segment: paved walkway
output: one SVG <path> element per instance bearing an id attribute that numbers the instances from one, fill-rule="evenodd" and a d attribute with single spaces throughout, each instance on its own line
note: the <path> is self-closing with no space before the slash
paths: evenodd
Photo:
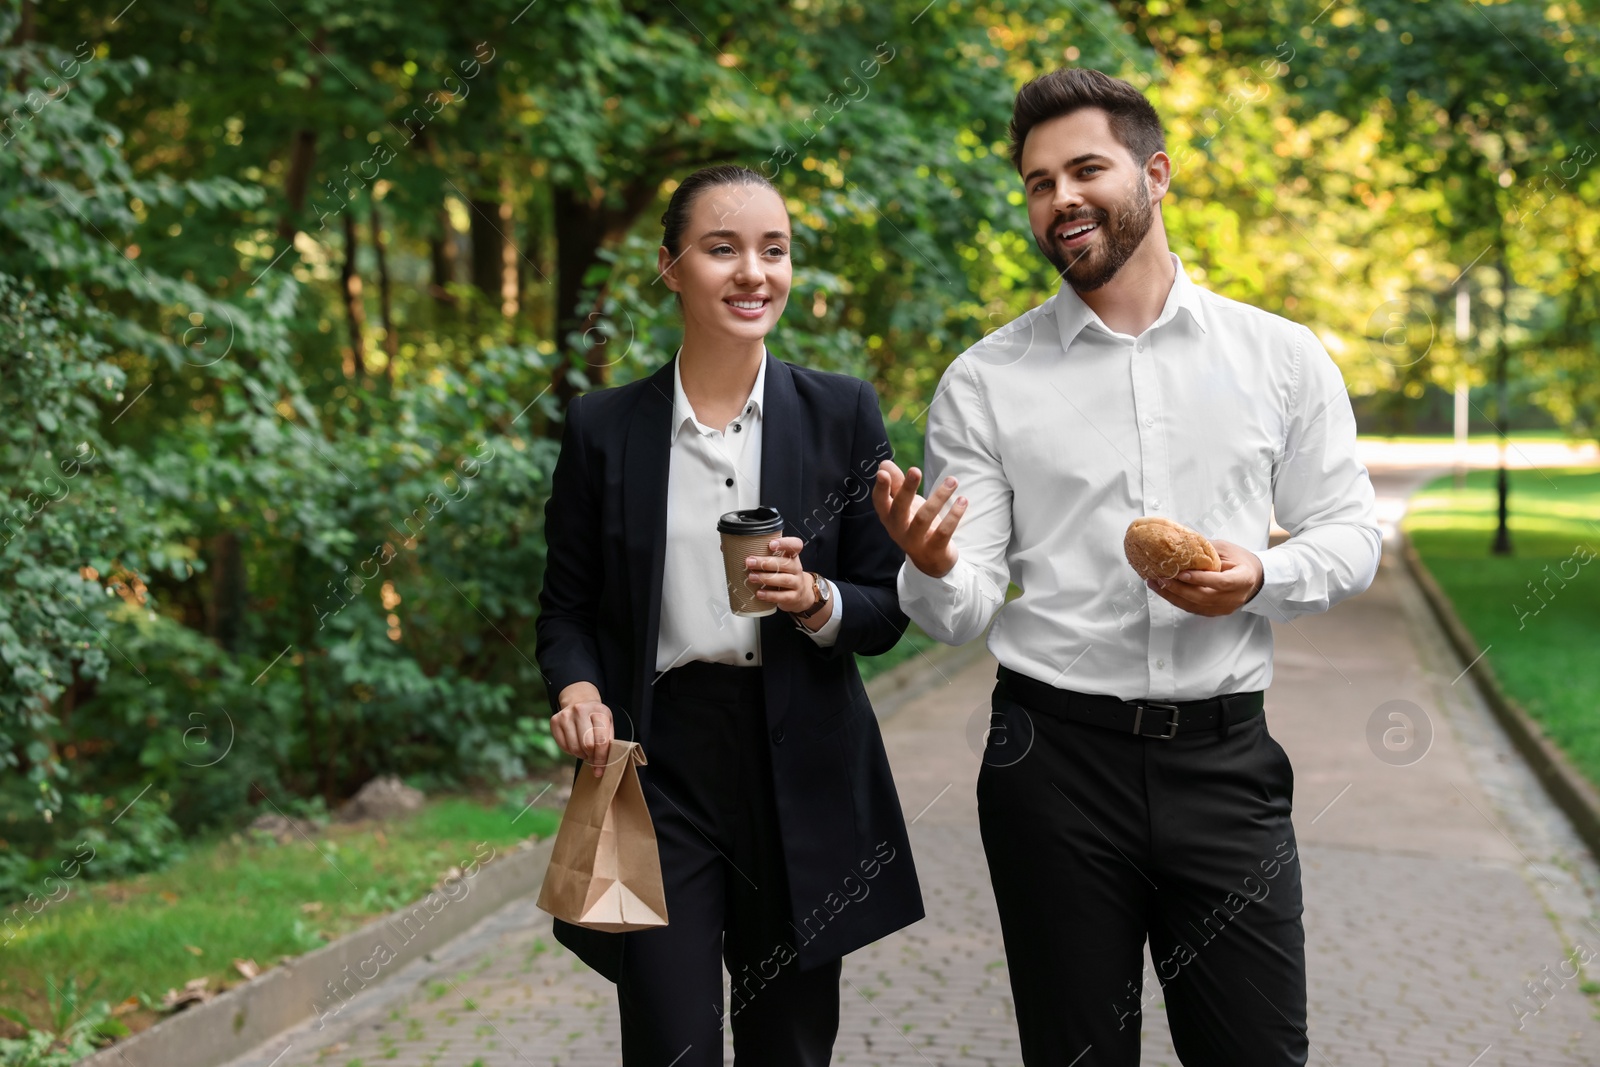
<path id="1" fill-rule="evenodd" d="M 1600 953 L 1600 927 L 1590 929 L 1600 874 L 1483 708 L 1396 557 L 1388 556 L 1372 590 L 1329 614 L 1278 627 L 1276 679 L 1268 697 L 1269 722 L 1296 766 L 1296 820 L 1305 870 L 1313 1064 L 1345 1066 L 1554 1067 L 1600 1063 L 1600 1030 L 1594 1001 L 1561 973 L 1576 945 Z M 1007 973 L 978 833 L 974 789 L 978 760 L 968 739 L 983 730 L 995 663 L 986 657 L 901 708 L 884 729 L 926 895 L 928 918 L 846 960 L 837 1064 L 1018 1064 Z M 460 940 L 359 997 L 323 1027 L 291 1032 L 231 1067 L 299 1067 L 312 1064 L 477 1067 L 618 1064 L 614 990 L 552 941 L 548 919 L 524 900 L 496 914 Z M 1149 962 L 1144 1064 L 1177 1066 Z M 1384 466 L 1374 457 L 1373 470 L 1389 518 L 1426 474 L 1425 464 Z M 1416 727 L 1411 747 L 1391 752 L 1380 739 L 1395 709 L 1408 712 Z M 1524 984 L 1544 983 L 1536 1000 Z"/>

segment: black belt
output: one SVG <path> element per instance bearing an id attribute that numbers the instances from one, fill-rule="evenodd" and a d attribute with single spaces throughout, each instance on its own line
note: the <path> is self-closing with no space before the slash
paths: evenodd
<path id="1" fill-rule="evenodd" d="M 1027 708 L 1074 721 L 1149 738 L 1169 740 L 1176 736 L 1211 730 L 1225 735 L 1228 727 L 1261 714 L 1264 707 L 1263 691 L 1228 694 L 1206 700 L 1167 702 L 1144 700 L 1124 701 L 1109 695 L 1083 693 L 1057 688 L 1001 666 L 997 675 L 1001 690 L 1011 699 Z"/>
<path id="2" fill-rule="evenodd" d="M 758 667 L 746 667 L 692 660 L 659 674 L 654 683 L 656 692 L 679 697 L 687 697 L 724 702 L 747 703 L 761 700 L 763 696 L 763 671 Z"/>

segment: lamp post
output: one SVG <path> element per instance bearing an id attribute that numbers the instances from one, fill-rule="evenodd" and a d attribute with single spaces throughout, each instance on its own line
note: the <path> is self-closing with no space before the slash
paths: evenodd
<path id="1" fill-rule="evenodd" d="M 1512 551 L 1508 525 L 1509 482 L 1506 459 L 1507 449 L 1508 376 L 1507 309 L 1511 287 L 1505 245 L 1502 239 L 1499 249 L 1500 304 L 1498 314 L 1497 362 L 1496 367 L 1497 402 L 1496 418 L 1498 441 L 1498 523 L 1491 551 L 1495 555 L 1510 555 Z"/>
<path id="2" fill-rule="evenodd" d="M 1458 488 L 1464 487 L 1467 467 L 1467 460 L 1469 420 L 1469 388 L 1464 367 L 1459 367 L 1457 374 L 1454 395 L 1454 437 L 1456 458 L 1453 484 Z M 1456 292 L 1455 309 L 1455 337 L 1458 348 L 1458 361 L 1465 362 L 1465 346 L 1470 334 L 1470 295 L 1465 278 Z"/>

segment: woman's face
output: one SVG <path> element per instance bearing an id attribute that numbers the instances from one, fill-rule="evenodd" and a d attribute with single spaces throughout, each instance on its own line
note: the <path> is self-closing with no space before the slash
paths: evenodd
<path id="1" fill-rule="evenodd" d="M 658 250 L 658 266 L 668 287 L 681 295 L 687 334 L 759 341 L 774 327 L 785 305 L 792 281 L 790 221 L 780 196 L 765 186 L 729 184 L 704 189 L 694 199 L 677 258 L 664 246 Z"/>

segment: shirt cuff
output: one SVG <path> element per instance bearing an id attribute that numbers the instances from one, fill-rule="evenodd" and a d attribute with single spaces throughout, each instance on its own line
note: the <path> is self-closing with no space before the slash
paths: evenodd
<path id="1" fill-rule="evenodd" d="M 1293 590 L 1296 578 L 1294 561 L 1278 550 L 1281 546 L 1274 546 L 1257 553 L 1263 572 L 1263 584 L 1254 596 L 1242 606 L 1241 610 L 1261 615 L 1279 621 L 1287 621 L 1287 616 L 1280 604 Z"/>
<path id="2" fill-rule="evenodd" d="M 843 603 L 837 585 L 824 577 L 822 581 L 829 586 L 832 605 L 828 619 L 815 631 L 808 628 L 799 619 L 794 620 L 796 626 L 815 642 L 818 647 L 831 647 L 836 643 L 841 624 Z"/>

